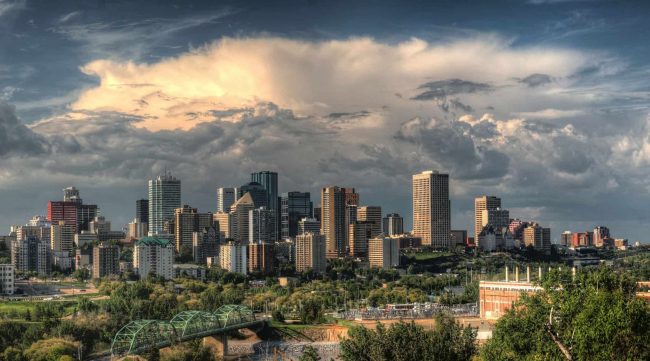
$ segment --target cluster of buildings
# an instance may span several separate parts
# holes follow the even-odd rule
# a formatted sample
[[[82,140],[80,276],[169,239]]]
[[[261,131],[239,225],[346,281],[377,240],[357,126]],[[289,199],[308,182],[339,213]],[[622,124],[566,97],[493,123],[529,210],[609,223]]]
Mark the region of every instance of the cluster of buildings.
[[[591,247],[602,248],[611,248],[626,249],[628,245],[628,240],[620,238],[614,239],[610,234],[610,230],[604,226],[596,226],[593,231],[577,232],[566,231],[561,234],[560,243],[563,246],[571,248]]]
[[[483,251],[492,251],[503,250],[526,247],[531,247],[544,252],[550,252],[551,246],[551,233],[550,228],[542,227],[539,223],[532,221],[525,221],[515,218],[510,218],[510,214],[508,210],[501,208],[501,199],[494,196],[483,195],[475,198],[475,229],[474,242],[477,247]]]

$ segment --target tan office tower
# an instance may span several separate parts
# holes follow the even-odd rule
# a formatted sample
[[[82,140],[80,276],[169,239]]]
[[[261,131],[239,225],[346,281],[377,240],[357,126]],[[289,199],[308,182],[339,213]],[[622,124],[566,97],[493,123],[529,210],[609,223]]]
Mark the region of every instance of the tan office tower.
[[[524,229],[524,242],[525,246],[532,246],[536,249],[546,251],[550,251],[551,246],[550,235],[550,228],[545,228],[536,223],[533,223]]]
[[[236,241],[241,242],[244,246],[249,244],[249,212],[255,208],[253,199],[250,193],[248,192],[241,197],[231,206],[230,229],[230,237]]]
[[[370,239],[368,245],[368,252],[369,268],[392,268],[400,266],[399,241],[396,239],[381,236]]]
[[[363,206],[358,208],[357,213],[357,221],[368,221],[371,225],[371,237],[376,237],[382,233],[382,211],[380,206]]]
[[[231,221],[232,215],[228,212],[217,212],[213,214],[213,220],[219,224],[220,236],[221,239],[224,240],[231,237]]]
[[[422,245],[436,247],[444,247],[449,248],[451,244],[450,240],[451,236],[450,215],[449,184],[449,175],[431,171],[426,171],[412,176],[413,214],[413,235],[422,239]]]
[[[366,221],[357,221],[349,225],[349,236],[350,256],[354,257],[365,258],[368,256],[368,241],[372,236],[373,223]]]
[[[488,210],[494,210],[501,207],[501,199],[497,197],[484,195],[475,198],[475,235],[474,239],[477,240],[479,235],[483,229],[484,225],[487,224],[484,220],[484,216],[483,211]]]
[[[321,189],[321,234],[325,235],[326,245],[326,250],[327,258],[334,258],[346,256],[347,251],[347,239],[346,212],[346,189],[335,186],[330,186]]]
[[[258,272],[264,274],[272,274],[275,269],[275,244],[267,243],[252,243],[248,245],[248,272],[253,273]]]
[[[296,254],[296,272],[303,272],[311,268],[314,272],[321,273],[326,272],[326,241],[323,235],[311,233],[304,233],[306,234],[297,235],[295,244]]]
[[[201,231],[209,227],[213,224],[213,217],[212,213],[199,213],[198,210],[187,205],[185,205],[181,208],[175,209],[175,222],[174,220],[175,232],[174,230],[176,252],[181,253],[182,249],[191,254],[191,252],[193,245],[193,233]]]

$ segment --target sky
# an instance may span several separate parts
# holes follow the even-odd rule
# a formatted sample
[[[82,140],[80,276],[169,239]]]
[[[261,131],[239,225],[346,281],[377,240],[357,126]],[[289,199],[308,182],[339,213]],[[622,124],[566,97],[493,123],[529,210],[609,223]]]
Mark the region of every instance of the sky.
[[[642,1],[564,0],[442,1],[252,1],[0,0],[0,231],[46,212],[47,200],[61,200],[63,187],[75,185],[86,203],[95,203],[115,227],[128,223],[135,215],[135,200],[147,196],[147,181],[167,169],[182,180],[182,202],[208,212],[216,209],[216,187],[244,185],[255,170],[278,171],[280,191],[311,191],[316,205],[324,185],[355,186],[364,205],[380,205],[385,213],[400,212],[411,225],[411,174],[431,169],[450,174],[452,228],[473,230],[473,197],[484,194],[498,196],[513,218],[533,220],[550,227],[555,241],[563,230],[584,231],[605,224],[615,237],[649,242],[650,164],[650,45],[650,3]]]

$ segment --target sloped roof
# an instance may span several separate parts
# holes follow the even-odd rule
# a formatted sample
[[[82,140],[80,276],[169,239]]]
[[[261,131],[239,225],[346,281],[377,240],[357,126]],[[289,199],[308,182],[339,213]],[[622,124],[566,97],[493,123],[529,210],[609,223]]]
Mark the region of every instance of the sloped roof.
[[[157,245],[162,247],[166,247],[171,245],[171,241],[166,239],[162,239],[154,236],[155,237],[144,237],[139,240],[134,244],[137,246],[155,246]]]

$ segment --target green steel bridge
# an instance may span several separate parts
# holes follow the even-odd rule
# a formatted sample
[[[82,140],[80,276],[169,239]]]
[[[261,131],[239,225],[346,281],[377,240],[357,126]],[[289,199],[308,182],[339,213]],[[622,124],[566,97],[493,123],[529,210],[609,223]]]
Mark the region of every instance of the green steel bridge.
[[[114,337],[111,347],[111,356],[117,356],[134,355],[153,348],[158,349],[167,347],[181,342],[220,334],[224,335],[231,331],[262,325],[265,321],[256,319],[252,311],[248,307],[237,305],[224,305],[214,312],[209,312],[193,310],[180,312],[169,321],[157,320],[140,320],[132,321],[120,329]]]

